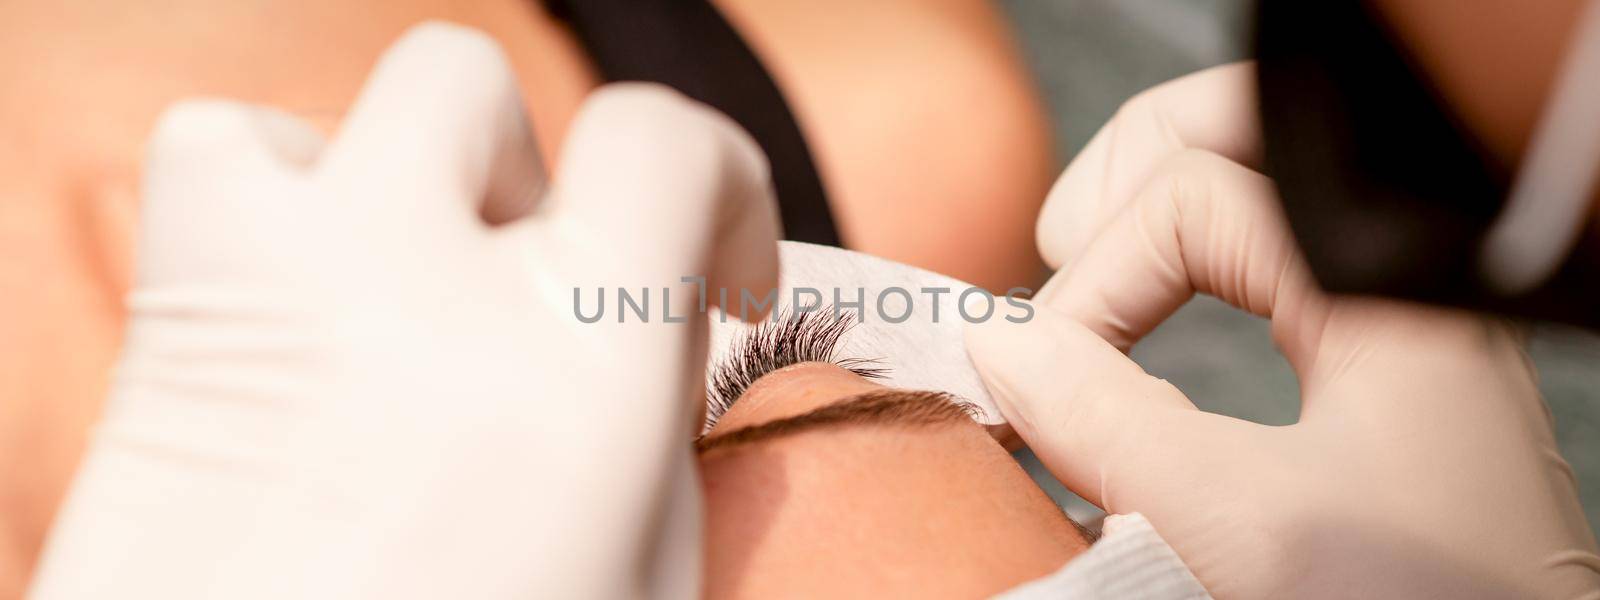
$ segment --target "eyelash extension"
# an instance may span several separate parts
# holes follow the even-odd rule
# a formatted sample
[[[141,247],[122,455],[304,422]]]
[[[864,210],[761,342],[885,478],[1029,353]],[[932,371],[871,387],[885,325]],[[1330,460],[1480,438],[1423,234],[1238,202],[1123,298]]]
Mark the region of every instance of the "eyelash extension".
[[[843,336],[856,325],[853,315],[843,311],[835,311],[830,307],[822,307],[815,311],[794,313],[785,309],[775,320],[763,321],[743,333],[731,343],[729,352],[711,369],[707,384],[707,409],[704,430],[709,430],[717,421],[756,380],[769,373],[788,366],[805,362],[827,362],[848,370],[863,378],[878,379],[890,373],[878,360],[836,356]]]

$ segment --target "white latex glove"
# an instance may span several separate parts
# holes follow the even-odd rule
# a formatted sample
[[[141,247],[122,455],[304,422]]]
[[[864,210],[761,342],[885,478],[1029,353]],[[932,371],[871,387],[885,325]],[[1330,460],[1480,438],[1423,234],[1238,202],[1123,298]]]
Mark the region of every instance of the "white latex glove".
[[[1327,296],[1316,286],[1289,233],[1271,181],[1250,168],[1259,154],[1251,65],[1231,65],[1163,84],[1129,102],[1064,173],[1049,198],[1038,231],[1044,257],[1061,270],[1036,298],[1037,316],[1027,326],[995,321],[968,331],[969,350],[1009,422],[1066,487],[1113,513],[1143,512],[1213,594],[1220,598],[1600,597],[1600,559],[1576,494],[1572,473],[1557,451],[1549,418],[1518,334],[1509,324],[1469,314],[1387,301]],[[1197,292],[1211,294],[1272,321],[1272,334],[1302,382],[1302,416],[1294,425],[1273,428],[1200,411],[1174,386],[1146,374],[1123,353]]]
[[[629,84],[595,92],[572,125],[559,169],[547,194],[510,65],[488,36],[453,26],[428,24],[412,30],[383,56],[338,135],[324,145],[310,128],[274,111],[222,102],[181,103],[162,116],[149,146],[131,323],[107,412],[52,536],[33,591],[37,598],[501,598],[688,597],[699,593],[700,507],[690,444],[703,408],[704,323],[670,323],[654,320],[581,324],[574,314],[574,287],[583,287],[589,313],[597,285],[674,289],[674,316],[687,313],[697,297],[682,276],[706,274],[710,285],[766,290],[776,283],[775,220],[764,162],[753,142],[727,118],[662,88]]]

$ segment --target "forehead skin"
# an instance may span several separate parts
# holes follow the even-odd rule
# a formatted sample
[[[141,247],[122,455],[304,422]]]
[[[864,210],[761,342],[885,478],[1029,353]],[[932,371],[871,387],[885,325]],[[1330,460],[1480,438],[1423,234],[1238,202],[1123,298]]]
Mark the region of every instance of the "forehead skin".
[[[707,506],[705,593],[712,598],[831,597],[844,596],[977,597],[995,594],[1059,568],[1088,545],[1075,528],[980,425],[962,419],[914,426],[853,424],[817,428],[745,444],[713,448],[699,456]],[[846,398],[885,389],[831,365],[810,363],[774,372],[752,386],[718,423],[709,436],[799,415]]]

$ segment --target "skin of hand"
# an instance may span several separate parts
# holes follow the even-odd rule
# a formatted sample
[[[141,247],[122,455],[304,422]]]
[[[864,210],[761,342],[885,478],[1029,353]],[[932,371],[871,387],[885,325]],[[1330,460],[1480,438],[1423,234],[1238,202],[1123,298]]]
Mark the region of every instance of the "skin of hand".
[[[272,2],[166,1],[70,2],[24,0],[0,3],[0,89],[19,91],[0,95],[0,271],[0,515],[0,598],[18,597],[103,402],[124,328],[144,143],[163,108],[184,97],[223,97],[283,108],[328,132],[337,126],[379,54],[407,27],[427,19],[444,19],[484,30],[503,45],[519,77],[526,113],[552,166],[560,165],[564,134],[586,95],[599,83],[584,52],[562,24],[545,14],[537,0],[276,0]],[[1014,285],[1035,287],[1044,279],[1031,230],[1055,170],[1047,117],[998,8],[988,0],[717,0],[780,82],[809,140],[847,241],[855,247],[1002,291]]]
[[[1214,595],[1220,598],[1444,597],[1593,598],[1600,587],[1600,559],[1577,498],[1572,473],[1557,451],[1551,424],[1519,331],[1508,323],[1475,315],[1384,300],[1328,296],[1317,287],[1290,235],[1271,181],[1252,169],[1261,156],[1250,63],[1215,68],[1153,88],[1128,102],[1060,177],[1039,222],[1041,252],[1059,271],[1035,299],[1038,315],[1028,327],[983,324],[968,330],[968,348],[1010,423],[1056,476],[1072,490],[1111,512],[1143,512]],[[1147,374],[1124,355],[1129,347],[1196,293],[1211,294],[1271,321],[1273,338],[1301,380],[1302,418],[1292,426],[1270,427],[1199,411],[1178,389]]]
[[[705,598],[915,597],[920,598],[984,598],[1056,571],[1088,547],[1080,532],[984,428],[960,413],[953,419],[932,424],[860,423],[822,425],[810,430],[703,451],[699,457],[706,504]],[[802,363],[772,372],[756,382],[708,433],[708,439],[799,415],[864,394],[893,391],[829,363]]]
[[[580,110],[565,141],[565,161],[546,183],[514,77],[499,46],[481,32],[430,23],[408,33],[383,56],[337,135],[325,142],[314,128],[278,111],[221,101],[184,102],[165,112],[150,143],[129,330],[108,407],[47,547],[33,590],[36,598],[393,597],[685,597],[699,590],[700,501],[688,439],[700,421],[705,344],[703,314],[685,323],[580,323],[572,313],[573,288],[603,285],[668,288],[692,307],[695,288],[679,278],[703,273],[711,286],[767,290],[776,284],[776,221],[765,165],[754,142],[724,116],[657,86],[630,84],[601,89]]]

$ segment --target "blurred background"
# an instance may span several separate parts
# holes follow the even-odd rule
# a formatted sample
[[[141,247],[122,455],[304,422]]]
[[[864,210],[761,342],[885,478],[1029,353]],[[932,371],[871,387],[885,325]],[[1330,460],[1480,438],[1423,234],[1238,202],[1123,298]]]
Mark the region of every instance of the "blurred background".
[[[444,19],[487,31],[508,50],[544,154],[556,158],[568,124],[590,90],[602,81],[587,52],[545,5],[600,6],[598,0],[520,0],[57,2],[0,2],[0,82],[27,93],[0,94],[0,332],[0,599],[18,597],[102,406],[124,323],[123,299],[132,279],[143,141],[162,108],[180,97],[211,96],[279,106],[331,133],[380,52],[407,27],[427,19]],[[1251,0],[993,0],[1003,14],[997,20],[987,0],[715,0],[786,85],[787,100],[808,125],[807,141],[828,183],[834,216],[855,248],[1001,290],[1040,273],[1031,231],[1048,183],[1127,98],[1165,80],[1247,56],[1251,30]],[[1298,420],[1298,382],[1272,346],[1266,322],[1201,297],[1135,347],[1133,357],[1151,373],[1174,383],[1204,409],[1265,424],[1288,424]],[[1536,331],[1530,348],[1564,456],[1573,468],[1591,525],[1600,525],[1600,335],[1547,326]],[[1096,511],[1053,481],[1035,459],[1021,457],[1038,480],[1076,517],[1093,523]],[[1009,25],[1047,106],[1039,109],[1000,22]]]
[[[1114,113],[1123,100],[1151,86],[1200,69],[1245,58],[1249,48],[1251,3],[1244,0],[1176,0],[1131,2],[1124,0],[1002,0],[1000,4],[1015,30],[1052,114],[1062,167]],[[1298,387],[1293,371],[1273,347],[1266,321],[1233,309],[1207,296],[1193,301],[1133,349],[1133,358],[1153,375],[1170,380],[1202,409],[1266,424],[1287,424],[1298,420]],[[1580,493],[1590,523],[1600,538],[1600,334],[1548,325],[1535,330],[1529,351],[1541,375],[1541,388],[1552,412],[1560,448],[1577,476]],[[1093,521],[1100,512],[1057,484],[1032,456],[1023,455],[1024,465],[1074,517]]]

